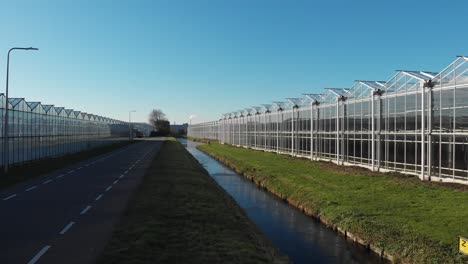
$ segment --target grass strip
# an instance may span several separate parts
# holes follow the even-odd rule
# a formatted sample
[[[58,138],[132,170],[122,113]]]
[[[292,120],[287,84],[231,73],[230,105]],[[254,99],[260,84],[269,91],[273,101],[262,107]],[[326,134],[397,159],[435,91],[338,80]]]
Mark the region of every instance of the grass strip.
[[[458,236],[468,237],[468,193],[465,188],[455,188],[429,182],[423,182],[413,177],[405,177],[396,173],[388,174],[372,172],[362,168],[341,166],[328,162],[321,162],[272,153],[242,148],[212,142],[208,145],[199,145],[199,149],[215,157],[274,193],[305,209],[315,215],[320,215],[343,229],[348,231],[391,254],[397,262],[416,263],[468,263],[468,258],[458,253]]]
[[[204,169],[185,149],[181,144],[175,141],[166,141],[157,157],[153,160],[140,186],[132,197],[120,222],[115,229],[112,237],[98,263],[253,263],[283,263],[287,262],[284,257],[280,257],[268,241],[264,238],[238,205],[233,200],[207,173]]]
[[[80,161],[84,160],[113,151],[114,150],[139,141],[125,141],[123,142],[116,143],[79,152],[58,157],[50,158],[29,162],[24,164],[11,167],[7,175],[0,173],[0,189],[6,188],[15,184],[50,172],[70,165]]]

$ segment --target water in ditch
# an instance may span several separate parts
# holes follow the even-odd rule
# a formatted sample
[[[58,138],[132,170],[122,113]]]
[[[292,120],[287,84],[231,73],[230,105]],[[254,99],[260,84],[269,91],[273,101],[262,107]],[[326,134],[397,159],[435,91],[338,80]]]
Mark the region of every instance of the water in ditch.
[[[216,181],[221,186],[231,195],[248,216],[279,250],[288,257],[294,263],[382,263],[379,257],[360,246],[348,241],[344,238],[312,218],[305,215],[299,210],[289,205],[282,200],[264,190],[259,188],[253,183],[196,148],[200,143],[181,139],[180,142],[185,145],[187,149],[205,168]]]

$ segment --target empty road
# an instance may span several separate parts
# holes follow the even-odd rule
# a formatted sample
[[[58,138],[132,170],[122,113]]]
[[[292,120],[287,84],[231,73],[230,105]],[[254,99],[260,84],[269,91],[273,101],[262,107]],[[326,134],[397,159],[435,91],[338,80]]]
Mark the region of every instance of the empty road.
[[[139,142],[50,173],[21,183],[6,189],[0,192],[0,263],[62,263],[93,263],[105,246],[112,233],[114,224],[118,221],[125,208],[131,194],[141,180],[154,155],[159,151],[162,140],[146,140]]]

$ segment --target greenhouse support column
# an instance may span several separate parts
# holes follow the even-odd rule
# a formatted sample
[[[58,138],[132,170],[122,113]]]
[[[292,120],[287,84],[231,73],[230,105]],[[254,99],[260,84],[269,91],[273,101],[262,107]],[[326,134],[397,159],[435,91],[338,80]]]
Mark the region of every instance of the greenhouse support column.
[[[313,146],[314,148],[313,141],[313,103],[311,103],[310,109],[311,113],[310,118],[310,158],[312,161],[313,157]]]
[[[381,97],[380,94],[377,96],[378,104],[377,108],[378,110],[377,115],[378,117],[376,125],[376,131],[377,135],[376,140],[377,145],[376,148],[376,158],[377,170],[380,171],[381,157],[381,133],[382,111]]]
[[[257,118],[256,120],[257,113],[255,113],[254,116],[254,146],[256,149],[257,145]]]
[[[294,157],[294,109],[295,109],[293,106],[292,110],[291,129],[291,153]]]
[[[266,133],[267,127],[267,121],[266,114],[267,114],[265,110],[264,117],[264,150],[268,149],[267,148],[267,131]]]
[[[374,95],[372,91],[371,96],[371,138],[371,161],[372,159],[371,167],[372,171],[375,171],[375,118],[374,109],[375,105],[374,100]]]
[[[339,104],[340,100],[337,100],[336,105],[336,115],[335,113],[336,123],[335,127],[336,131],[336,141],[335,143],[336,161],[339,165],[339,153],[340,155],[339,148]]]
[[[248,126],[249,118],[248,113],[245,118],[245,133],[244,144],[247,148],[249,145],[249,141]]]
[[[425,100],[425,89],[423,86],[421,93],[421,173],[420,178],[421,180],[425,180],[425,154],[426,156],[425,149]]]
[[[241,146],[241,122],[240,120],[242,119],[239,119],[243,116],[239,117],[238,122],[238,145]]]
[[[431,180],[432,170],[431,171],[432,163],[432,107],[432,90],[430,87],[428,90],[428,98],[427,102],[428,106],[428,141],[427,139],[428,145],[427,155],[428,169],[428,178],[429,182]]]
[[[279,113],[279,109],[277,112],[276,125],[276,152],[279,152],[279,115],[280,117]]]

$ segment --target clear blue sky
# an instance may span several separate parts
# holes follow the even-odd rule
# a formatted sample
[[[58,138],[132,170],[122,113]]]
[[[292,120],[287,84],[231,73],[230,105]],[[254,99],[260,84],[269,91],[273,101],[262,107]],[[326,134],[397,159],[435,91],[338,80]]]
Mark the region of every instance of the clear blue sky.
[[[128,119],[128,110],[136,110],[135,120],[145,121],[151,108],[161,108],[173,122],[187,122],[189,115],[196,114],[193,123],[216,119],[223,113],[307,93],[320,93],[324,87],[350,87],[355,79],[370,80],[388,80],[399,69],[439,71],[459,55],[468,55],[468,1],[350,1],[201,0],[129,1],[31,0],[22,1],[0,0],[0,91],[4,91],[6,52],[11,46],[33,46],[41,49],[36,52],[18,51],[13,55],[11,65],[10,97],[24,97],[30,101],[39,101],[124,120]]]

